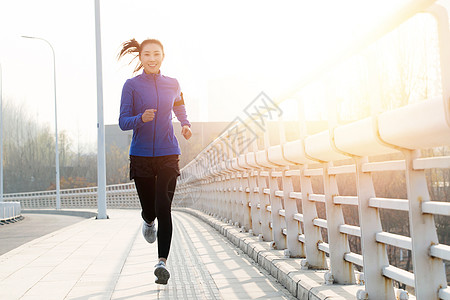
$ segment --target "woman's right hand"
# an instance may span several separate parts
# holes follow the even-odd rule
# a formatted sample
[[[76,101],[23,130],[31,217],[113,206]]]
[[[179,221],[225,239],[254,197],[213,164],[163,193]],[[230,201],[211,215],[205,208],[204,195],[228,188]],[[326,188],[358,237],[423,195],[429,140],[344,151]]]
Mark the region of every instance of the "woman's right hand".
[[[156,109],[147,109],[142,115],[142,121],[145,123],[151,121],[155,118]]]

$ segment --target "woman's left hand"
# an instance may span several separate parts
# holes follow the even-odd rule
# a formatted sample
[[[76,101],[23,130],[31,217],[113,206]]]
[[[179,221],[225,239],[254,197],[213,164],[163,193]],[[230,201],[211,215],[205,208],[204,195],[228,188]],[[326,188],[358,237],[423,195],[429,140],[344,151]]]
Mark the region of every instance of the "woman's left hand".
[[[189,126],[188,125],[184,125],[182,128],[181,134],[183,135],[186,140],[188,140],[192,135],[192,131],[191,131]]]

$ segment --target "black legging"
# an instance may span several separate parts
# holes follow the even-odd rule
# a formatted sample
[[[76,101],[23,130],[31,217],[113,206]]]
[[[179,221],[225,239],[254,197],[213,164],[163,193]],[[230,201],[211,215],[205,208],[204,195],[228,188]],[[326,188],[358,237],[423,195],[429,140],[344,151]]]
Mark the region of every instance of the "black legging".
[[[142,217],[149,224],[157,218],[158,222],[157,242],[158,244],[158,257],[167,259],[169,254],[172,235],[171,205],[174,194],[178,174],[173,168],[160,168],[156,176],[148,177],[134,177],[135,184],[141,205],[142,209]]]

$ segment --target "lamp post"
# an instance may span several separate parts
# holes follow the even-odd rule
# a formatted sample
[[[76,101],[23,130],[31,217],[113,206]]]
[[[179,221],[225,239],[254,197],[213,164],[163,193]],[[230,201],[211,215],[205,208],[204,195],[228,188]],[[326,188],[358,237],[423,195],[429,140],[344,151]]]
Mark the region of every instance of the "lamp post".
[[[98,131],[97,138],[98,151],[97,158],[97,173],[98,183],[97,198],[98,212],[97,219],[108,219],[106,203],[106,172],[105,149],[104,123],[103,106],[103,95],[102,72],[101,40],[100,15],[100,0],[95,0],[94,4],[95,6],[95,29],[96,51],[96,62],[97,84],[97,121],[98,119],[97,127]]]
[[[3,121],[2,102],[2,68],[0,63],[0,203],[3,202]]]
[[[57,107],[56,84],[56,70],[55,53],[53,48],[51,44],[46,40],[42,38],[29,36],[22,36],[23,38],[36,39],[41,40],[48,44],[50,47],[52,51],[53,57],[53,68],[54,90],[54,94],[55,116],[55,158],[56,180],[56,208],[57,210],[61,209],[60,186],[60,178],[59,157],[58,142],[57,111]]]

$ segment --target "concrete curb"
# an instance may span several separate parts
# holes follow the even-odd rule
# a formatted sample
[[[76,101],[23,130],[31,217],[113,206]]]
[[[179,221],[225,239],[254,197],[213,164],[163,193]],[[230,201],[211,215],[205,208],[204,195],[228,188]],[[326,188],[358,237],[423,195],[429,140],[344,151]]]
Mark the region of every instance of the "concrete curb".
[[[71,210],[41,209],[22,209],[21,213],[24,214],[50,214],[59,215],[76,216],[80,217],[89,218],[96,217],[97,213],[93,211],[81,210]]]
[[[213,227],[243,251],[281,283],[291,294],[299,299],[318,300],[333,299],[356,299],[357,290],[364,289],[364,286],[358,285],[325,285],[324,280],[324,275],[327,270],[301,270],[301,263],[302,259],[284,257],[284,250],[275,250],[270,248],[270,242],[259,241],[258,237],[242,232],[238,227],[230,225],[200,211],[189,208],[172,208],[175,210],[183,211],[199,218]]]

